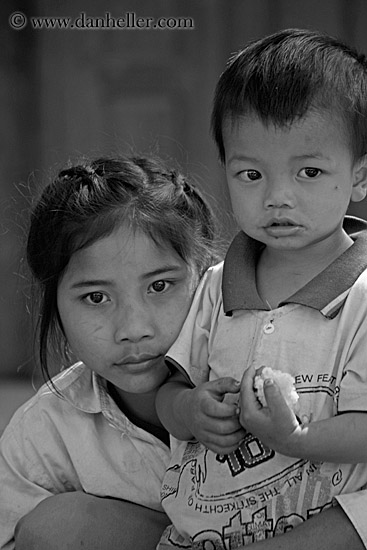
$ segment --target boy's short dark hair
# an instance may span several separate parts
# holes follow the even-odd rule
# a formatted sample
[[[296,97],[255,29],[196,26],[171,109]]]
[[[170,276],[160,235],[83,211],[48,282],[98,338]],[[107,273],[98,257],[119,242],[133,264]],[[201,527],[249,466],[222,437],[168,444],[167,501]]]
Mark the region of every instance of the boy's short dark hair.
[[[304,116],[309,109],[333,111],[344,121],[348,135],[353,156],[357,159],[366,153],[367,131],[367,63],[365,57],[352,48],[332,37],[317,31],[294,29],[288,29],[249,43],[243,50],[231,57],[225,70],[218,81],[215,93],[211,123],[212,132],[219,151],[220,159],[225,161],[225,153],[223,141],[223,123],[228,119],[233,121],[239,116],[252,113],[259,117],[266,123],[271,122],[281,126],[285,126]]]

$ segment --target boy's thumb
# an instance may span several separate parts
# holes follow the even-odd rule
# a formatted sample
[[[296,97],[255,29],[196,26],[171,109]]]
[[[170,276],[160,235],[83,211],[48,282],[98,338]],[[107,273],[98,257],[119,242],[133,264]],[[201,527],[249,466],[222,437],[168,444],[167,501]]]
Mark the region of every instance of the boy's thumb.
[[[287,409],[287,405],[282,394],[278,385],[273,380],[269,378],[264,381],[263,390],[267,405],[270,410],[278,410],[286,407]]]

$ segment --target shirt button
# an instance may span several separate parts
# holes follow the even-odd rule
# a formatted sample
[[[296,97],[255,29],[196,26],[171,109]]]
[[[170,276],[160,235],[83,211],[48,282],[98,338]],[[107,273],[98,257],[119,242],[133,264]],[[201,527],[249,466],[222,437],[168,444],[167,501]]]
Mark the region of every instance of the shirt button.
[[[264,333],[266,334],[270,334],[274,332],[274,328],[275,329],[272,321],[271,321],[265,325],[263,329]]]

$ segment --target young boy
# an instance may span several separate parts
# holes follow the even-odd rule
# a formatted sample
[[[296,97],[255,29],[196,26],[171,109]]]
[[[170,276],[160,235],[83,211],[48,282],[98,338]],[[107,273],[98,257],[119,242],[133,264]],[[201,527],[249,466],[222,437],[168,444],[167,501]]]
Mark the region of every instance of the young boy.
[[[210,269],[199,288],[180,336],[167,355],[174,373],[158,394],[157,407],[162,420],[173,436],[179,440],[163,484],[162,502],[175,527],[167,529],[159,547],[205,548],[208,541],[217,549],[234,549],[281,534],[333,504],[334,496],[359,490],[367,484],[367,369],[367,223],[345,216],[350,201],[361,201],[367,194],[367,66],[363,58],[338,41],[316,32],[289,29],[250,44],[232,59],[218,82],[212,118],[213,132],[226,173],[233,210],[241,230],[229,248],[224,264]],[[293,375],[300,401],[297,417],[276,394],[276,384],[264,384],[270,407],[261,407],[252,390],[254,373],[264,365]],[[239,382],[243,376],[241,394],[237,405]]]

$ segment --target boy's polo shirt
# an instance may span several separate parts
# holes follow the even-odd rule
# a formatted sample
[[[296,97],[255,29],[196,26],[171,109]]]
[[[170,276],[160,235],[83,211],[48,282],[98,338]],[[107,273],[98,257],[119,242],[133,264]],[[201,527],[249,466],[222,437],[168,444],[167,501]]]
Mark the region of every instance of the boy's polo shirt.
[[[307,285],[273,310],[269,310],[255,290],[255,265],[262,245],[241,233],[234,240],[223,263],[208,270],[195,296],[191,309],[178,339],[167,354],[168,361],[185,373],[194,385],[226,375],[241,380],[244,371],[250,366],[268,366],[293,374],[300,397],[300,418],[305,421],[317,420],[350,410],[367,411],[367,224],[361,220],[347,217],[344,227],[355,241],[350,248]],[[250,519],[262,510],[263,521],[269,522],[269,534],[274,532],[275,526],[280,519],[284,528],[294,520],[278,516],[284,505],[282,499],[286,499],[289,510],[297,511],[297,524],[332,501],[338,494],[352,492],[363,488],[367,482],[367,466],[333,465],[314,468],[306,461],[268,454],[258,441],[249,441],[246,449],[241,447],[240,455],[227,459],[230,472],[220,465],[221,460],[209,451],[192,447],[191,443],[179,444],[164,481],[167,492],[163,491],[163,505],[181,534],[194,536],[196,519],[190,513],[197,507],[197,513],[207,513],[207,529],[221,529],[217,522],[223,521],[223,531],[238,518],[240,531],[252,525]],[[346,501],[345,509],[363,538],[367,541],[367,526],[360,523],[360,504],[354,508],[351,496]],[[236,515],[230,512],[231,506],[242,512]],[[218,503],[217,508],[208,506],[209,501]],[[367,493],[361,493],[364,497],[367,514]],[[212,510],[214,523],[210,523],[210,514]],[[343,495],[338,499],[343,506]],[[342,476],[336,481],[339,470]],[[203,468],[207,473],[202,477]]]
[[[292,374],[296,380],[297,391],[306,395],[318,388],[333,398],[333,406],[329,413],[344,410],[367,410],[367,374],[364,358],[360,356],[360,349],[367,351],[367,342],[364,338],[367,327],[367,223],[356,218],[346,217],[345,227],[355,243],[303,288],[273,310],[263,303],[257,292],[255,273],[256,260],[262,245],[241,232],[233,241],[228,251],[225,261],[209,269],[198,288],[191,308],[180,335],[167,354],[169,363],[185,373],[195,385],[204,381],[225,376],[232,376],[240,380],[245,369],[251,365],[256,367],[269,366]],[[313,403],[307,407],[305,399],[303,412],[310,421],[321,413],[320,407]]]
[[[0,439],[0,548],[8,550],[14,549],[14,529],[19,519],[32,510],[40,501],[54,494],[70,491],[83,491],[97,496],[123,499],[161,511],[160,492],[162,479],[170,457],[170,449],[157,438],[132,423],[119,409],[106,391],[104,381],[79,362],[55,378],[54,383],[62,396],[59,396],[46,385],[15,413]]]

